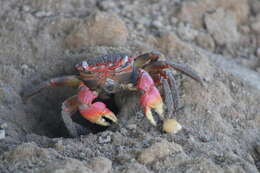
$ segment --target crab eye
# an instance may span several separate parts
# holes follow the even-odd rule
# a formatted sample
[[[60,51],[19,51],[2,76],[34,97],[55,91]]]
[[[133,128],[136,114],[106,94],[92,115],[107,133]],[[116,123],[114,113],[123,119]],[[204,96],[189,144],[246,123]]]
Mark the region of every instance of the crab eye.
[[[88,67],[88,63],[85,61],[84,61],[81,63],[82,67],[86,69]]]
[[[80,63],[75,66],[75,68],[79,71],[86,71],[87,67],[88,67],[88,63],[85,61],[84,61]]]

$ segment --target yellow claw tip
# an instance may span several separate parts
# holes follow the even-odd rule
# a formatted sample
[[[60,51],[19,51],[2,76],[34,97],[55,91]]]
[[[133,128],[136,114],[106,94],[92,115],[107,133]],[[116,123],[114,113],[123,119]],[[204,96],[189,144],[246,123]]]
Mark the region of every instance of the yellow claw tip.
[[[94,123],[95,123],[102,126],[110,126],[112,122],[113,123],[117,123],[118,121],[117,117],[112,113],[108,114],[105,114],[99,117]]]
[[[145,114],[146,114],[146,116],[150,123],[155,126],[157,125],[156,121],[155,121],[151,111],[152,110],[148,109]]]

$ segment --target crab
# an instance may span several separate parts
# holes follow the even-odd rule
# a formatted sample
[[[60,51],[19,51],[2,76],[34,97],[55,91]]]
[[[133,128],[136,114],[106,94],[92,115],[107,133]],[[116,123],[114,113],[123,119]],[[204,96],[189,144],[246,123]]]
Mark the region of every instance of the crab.
[[[156,127],[157,123],[153,116],[153,111],[157,113],[160,119],[164,119],[165,110],[166,108],[168,114],[174,114],[179,107],[179,94],[176,86],[176,82],[172,68],[190,77],[196,81],[202,84],[202,79],[190,68],[185,65],[173,62],[162,58],[164,55],[156,51],[151,52],[138,55],[114,54],[100,56],[92,59],[85,60],[74,66],[79,73],[80,74],[53,78],[40,84],[23,97],[27,100],[46,88],[51,87],[64,86],[77,87],[78,89],[77,94],[70,97],[62,103],[62,114],[68,116],[67,118],[71,118],[78,110],[82,117],[93,123],[103,126],[108,126],[119,121],[116,116],[102,101],[96,101],[100,93],[112,94],[124,90],[128,90],[131,92],[139,92],[139,104],[142,109],[145,116],[152,125]],[[163,102],[161,94],[165,97]],[[161,90],[158,89],[160,86]]]

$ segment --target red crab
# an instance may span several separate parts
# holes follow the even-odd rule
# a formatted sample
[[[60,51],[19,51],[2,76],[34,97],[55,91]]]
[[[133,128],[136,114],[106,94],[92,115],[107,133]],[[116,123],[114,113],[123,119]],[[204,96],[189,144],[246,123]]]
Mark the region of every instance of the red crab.
[[[108,126],[117,122],[117,118],[113,112],[107,108],[103,102],[95,102],[95,100],[101,92],[109,93],[115,93],[121,90],[130,90],[134,92],[138,91],[141,92],[140,99],[140,105],[142,108],[146,117],[151,123],[152,125],[156,126],[156,122],[152,114],[152,108],[162,120],[164,116],[164,105],[159,90],[155,87],[161,85],[167,109],[169,114],[178,109],[178,92],[176,86],[176,82],[173,73],[170,69],[171,68],[181,72],[187,75],[202,84],[201,78],[189,68],[181,64],[179,64],[166,60],[160,60],[159,58],[163,56],[160,52],[152,52],[134,56],[130,56],[123,54],[114,54],[101,56],[83,61],[74,67],[79,71],[79,75],[75,75],[53,78],[44,82],[27,94],[25,98],[27,99],[35,95],[43,89],[48,87],[65,86],[78,87],[78,93],[63,102],[62,113],[71,116],[78,110],[84,118],[93,123],[103,126]]]

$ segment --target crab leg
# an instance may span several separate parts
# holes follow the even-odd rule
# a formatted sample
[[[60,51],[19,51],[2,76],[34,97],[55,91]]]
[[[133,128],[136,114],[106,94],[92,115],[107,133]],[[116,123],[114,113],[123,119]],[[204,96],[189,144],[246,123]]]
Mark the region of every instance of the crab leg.
[[[177,88],[177,84],[174,76],[172,72],[173,71],[167,70],[165,71],[167,78],[167,82],[169,83],[171,94],[172,92],[173,102],[173,106],[176,112],[179,108],[179,93]]]
[[[100,102],[96,102],[92,103],[97,96],[97,94],[96,92],[92,92],[82,81],[79,86],[78,93],[78,104],[79,104],[78,108],[82,116],[91,122],[94,123],[99,124],[97,125],[107,126],[111,125],[111,122],[116,123],[117,121],[117,119],[113,112],[108,109],[104,103]]]
[[[167,112],[168,116],[172,115],[174,110],[173,111],[174,99],[172,96],[172,93],[170,89],[170,86],[167,80],[168,79],[163,79],[163,94],[165,103],[167,108]]]
[[[155,82],[156,85],[158,86],[162,85],[162,90],[164,98],[164,101],[167,108],[167,114],[170,116],[174,113],[179,109],[179,95],[176,83],[176,81],[173,74],[171,70],[164,70],[164,71],[161,69],[152,69],[155,71],[151,71],[149,72],[151,76]]]
[[[159,92],[155,86],[155,85],[152,78],[151,77],[147,72],[141,69],[139,71],[137,82],[135,87],[143,92],[140,97],[140,103],[143,108],[145,114],[148,120],[155,126],[156,126],[156,122],[153,117],[151,109],[154,109],[155,112],[158,113],[159,117],[162,118],[164,117],[163,114],[164,113],[163,108],[163,104],[162,99]]]
[[[151,51],[153,52],[145,53],[136,57],[135,58],[135,62],[134,62],[136,67],[142,68],[144,65],[151,61],[156,61],[160,58],[158,57],[164,56],[159,52],[155,51]]]
[[[36,87],[27,92],[23,93],[23,99],[26,101],[30,99],[32,97],[40,92],[44,89],[49,87],[64,86],[78,87],[81,81],[78,76],[77,76],[71,75],[73,76],[66,76],[54,78],[51,79],[42,83]]]
[[[78,107],[78,100],[77,95],[73,95],[75,96],[70,97],[63,102],[62,106],[61,117],[64,123],[64,124],[68,131],[69,135],[69,136],[74,137],[78,136],[78,129],[82,127],[72,121],[71,116],[77,111]]]
[[[144,67],[145,70],[149,71],[153,71],[157,69],[157,70],[161,69],[172,68],[176,70],[181,72],[190,77],[201,84],[202,86],[203,84],[202,79],[193,71],[188,67],[184,65],[169,61],[154,61],[152,62],[151,62]]]
[[[71,116],[77,111],[79,105],[78,101],[78,97],[79,96],[75,95],[71,97],[70,97],[63,102],[62,105],[62,110],[69,113],[70,117]]]

